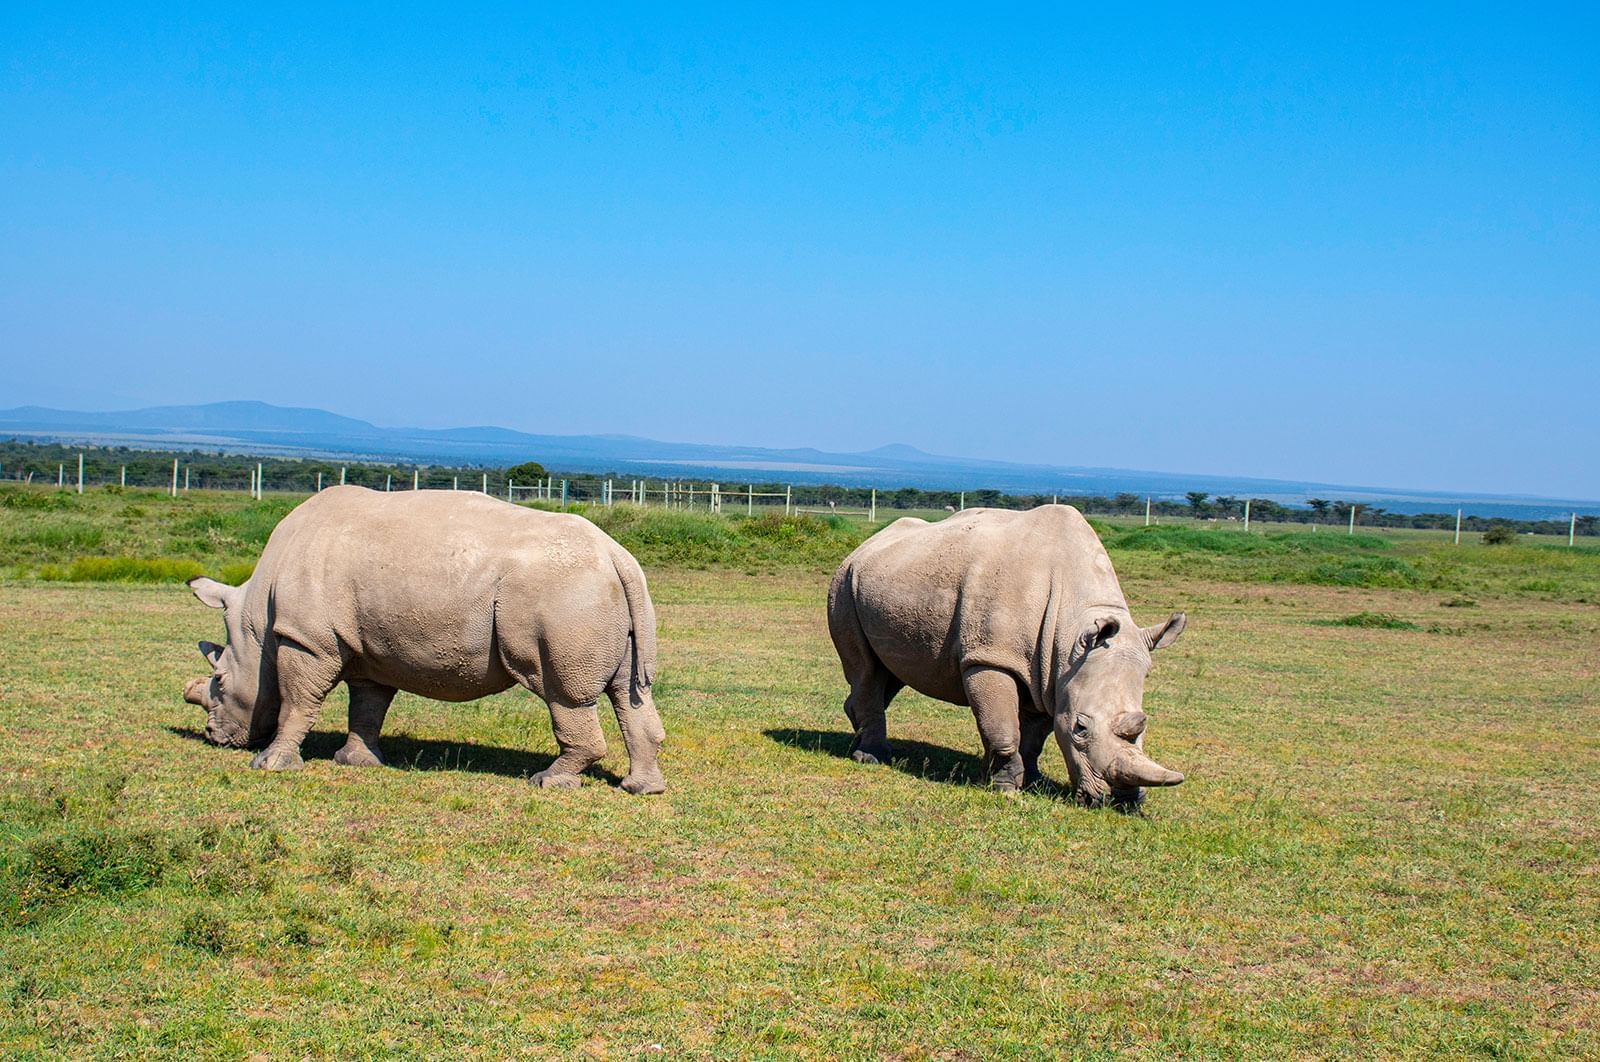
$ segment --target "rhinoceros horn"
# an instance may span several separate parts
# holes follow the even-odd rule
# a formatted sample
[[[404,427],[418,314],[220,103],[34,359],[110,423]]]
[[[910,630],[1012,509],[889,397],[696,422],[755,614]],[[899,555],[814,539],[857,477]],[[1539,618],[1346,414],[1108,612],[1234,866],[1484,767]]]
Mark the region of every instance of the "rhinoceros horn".
[[[184,697],[187,702],[201,707],[209,711],[210,706],[206,695],[210,679],[206,677],[192,679],[185,685]]]
[[[1185,779],[1181,773],[1167,769],[1143,753],[1141,749],[1130,743],[1123,741],[1123,747],[1113,758],[1106,773],[1107,780],[1117,788],[1133,788],[1177,785]]]

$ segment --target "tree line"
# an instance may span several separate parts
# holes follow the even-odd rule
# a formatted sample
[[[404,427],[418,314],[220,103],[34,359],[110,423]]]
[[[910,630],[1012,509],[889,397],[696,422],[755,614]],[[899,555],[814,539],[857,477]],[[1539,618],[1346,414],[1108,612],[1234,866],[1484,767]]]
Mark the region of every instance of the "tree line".
[[[77,447],[12,439],[0,441],[0,479],[52,484],[60,478],[69,489],[76,486],[79,453],[83,454],[85,482],[96,489],[117,488],[125,475],[128,488],[169,488],[175,458],[191,489],[247,490],[259,464],[265,490],[311,491],[320,477],[324,487],[343,481],[376,489],[409,489],[414,481],[422,488],[482,490],[504,497],[509,483],[528,487],[553,476],[557,489],[563,477],[532,461],[506,467],[479,464],[425,465],[415,463],[257,456],[206,449],[179,451],[144,450],[125,447]],[[1219,521],[1242,520],[1248,500],[1251,521],[1344,526],[1356,506],[1358,527],[1454,530],[1454,512],[1404,514],[1347,500],[1310,498],[1304,507],[1284,505],[1275,501],[1190,491],[1183,501],[1151,498],[1148,511],[1156,518],[1187,517]],[[1058,500],[1091,515],[1143,516],[1147,508],[1145,497],[1127,492],[1111,495],[1007,493],[991,489],[964,491],[904,488],[876,491],[877,512],[944,510],[966,507],[1029,509]],[[770,481],[720,484],[727,505],[745,491],[781,495],[787,490],[797,506],[866,509],[873,503],[873,488],[838,485],[792,485]],[[1522,520],[1464,515],[1461,529],[1477,533],[1499,528],[1517,533],[1566,534],[1569,525],[1563,520]],[[564,476],[590,485],[583,494],[573,489],[571,500],[591,500],[593,480],[612,479],[620,499],[635,477],[614,473]],[[1585,515],[1577,518],[1578,535],[1600,536],[1600,517]]]

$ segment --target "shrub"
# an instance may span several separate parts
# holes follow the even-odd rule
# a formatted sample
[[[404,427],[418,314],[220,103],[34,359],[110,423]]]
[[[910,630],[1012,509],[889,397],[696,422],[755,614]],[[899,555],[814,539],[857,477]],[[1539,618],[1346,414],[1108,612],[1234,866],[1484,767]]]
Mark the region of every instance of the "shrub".
[[[69,494],[58,491],[47,492],[17,488],[7,488],[0,492],[0,507],[16,510],[39,511],[58,511],[70,508],[72,504]]]
[[[1484,545],[1507,545],[1515,543],[1517,538],[1516,532],[1511,526],[1504,524],[1498,524],[1491,527],[1482,534],[1481,540]]]

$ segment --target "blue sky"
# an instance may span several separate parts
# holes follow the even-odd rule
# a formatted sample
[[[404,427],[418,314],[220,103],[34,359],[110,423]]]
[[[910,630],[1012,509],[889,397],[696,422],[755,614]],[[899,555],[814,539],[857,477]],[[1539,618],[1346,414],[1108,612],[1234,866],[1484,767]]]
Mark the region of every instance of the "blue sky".
[[[1600,498],[1600,21],[1591,8],[1237,10],[1075,14],[1040,8],[743,11],[717,8],[268,10],[258,7],[167,20],[125,10],[11,5],[0,16],[0,402],[98,409],[241,398],[319,406],[385,424],[498,424],[542,433],[617,432],[677,440],[859,450],[895,441],[966,457]]]

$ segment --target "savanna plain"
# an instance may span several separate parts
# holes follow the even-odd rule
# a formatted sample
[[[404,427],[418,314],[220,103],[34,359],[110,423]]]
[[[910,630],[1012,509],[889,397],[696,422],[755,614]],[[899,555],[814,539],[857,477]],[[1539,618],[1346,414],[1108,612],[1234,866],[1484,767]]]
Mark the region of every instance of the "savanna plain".
[[[637,1057],[1488,1056],[1600,1056],[1600,548],[1586,543],[1451,544],[1447,536],[1100,525],[1137,620],[1188,610],[1188,631],[1158,656],[1146,690],[1150,752],[1188,777],[1132,815],[1074,806],[1054,746],[1040,759],[1050,780],[1016,799],[990,793],[980,777],[978,738],[968,711],[903,693],[889,709],[892,767],[853,764],[840,674],[823,618],[828,575],[869,529],[838,518],[730,517],[617,508],[589,513],[642,560],[658,610],[666,795],[635,799],[616,788],[626,756],[609,720],[610,753],[577,791],[533,791],[524,781],[555,755],[545,707],[520,690],[457,706],[400,695],[385,727],[386,768],[340,768],[330,758],[344,738],[343,691],[331,697],[298,773],[250,772],[248,752],[206,746],[182,683],[205,669],[194,643],[223,631],[180,582],[195,573],[239,581],[294,498],[18,490],[0,491],[0,1046],[6,1055]]]

